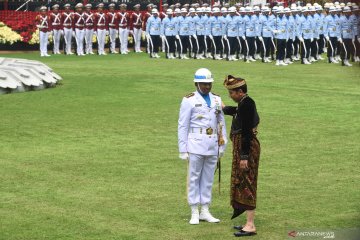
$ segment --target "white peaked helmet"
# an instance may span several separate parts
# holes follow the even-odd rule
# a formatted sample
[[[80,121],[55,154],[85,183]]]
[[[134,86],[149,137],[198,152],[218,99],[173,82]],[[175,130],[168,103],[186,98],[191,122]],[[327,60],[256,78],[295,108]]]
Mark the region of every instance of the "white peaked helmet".
[[[286,7],[284,10],[285,13],[290,13],[291,12],[290,8]]]
[[[181,12],[182,11],[178,8],[176,8],[174,12],[177,14],[180,14]]]
[[[345,6],[343,10],[344,14],[346,12],[351,12],[351,11],[350,7],[346,6],[346,8]]]
[[[173,14],[173,13],[172,9],[167,9],[166,12],[166,14]]]
[[[240,7],[239,12],[243,12],[241,13],[245,12],[245,8],[244,7]]]
[[[189,11],[191,13],[195,13],[195,8],[190,8]]]
[[[236,8],[234,7],[230,7],[229,10],[230,13],[235,13],[236,12]]]
[[[218,7],[214,7],[216,8],[213,8],[213,13],[220,13],[220,9]]]
[[[158,10],[155,8],[153,8],[151,12],[153,13],[151,14],[158,14]]]
[[[329,12],[335,12],[336,10],[334,6],[330,6],[329,8]]]
[[[227,13],[227,8],[226,7],[222,7],[221,10],[222,13]]]
[[[254,6],[253,9],[255,11],[260,11],[260,10],[259,6]]]
[[[182,8],[181,11],[181,13],[187,13],[187,9],[186,8]]]
[[[206,7],[205,10],[205,12],[210,13],[211,11],[211,7]]]
[[[194,82],[199,83],[207,83],[212,82],[214,81],[213,77],[211,73],[208,69],[204,68],[200,68],[195,72],[194,81]]]
[[[200,7],[196,9],[197,14],[198,13],[200,13],[204,12],[204,8]]]

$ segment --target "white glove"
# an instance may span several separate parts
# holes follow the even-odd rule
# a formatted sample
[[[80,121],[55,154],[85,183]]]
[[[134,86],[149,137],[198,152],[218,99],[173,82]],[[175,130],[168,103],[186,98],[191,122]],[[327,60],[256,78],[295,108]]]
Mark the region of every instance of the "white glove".
[[[109,35],[109,31],[107,29],[106,31],[106,35]]]
[[[246,37],[244,36],[241,37],[243,38],[241,39],[246,40]]]
[[[210,33],[209,37],[212,41],[213,39],[213,37]]]
[[[257,38],[262,42],[263,42],[263,37],[260,36],[260,37]]]
[[[341,37],[337,39],[339,42],[339,43],[343,43],[342,38]]]
[[[149,39],[151,38],[149,33],[146,33],[146,38]]]
[[[75,39],[76,35],[74,29],[72,32],[72,37],[74,37]]]
[[[64,30],[60,30],[60,34],[63,35],[64,35]]]
[[[356,37],[352,38],[352,41],[354,45],[355,43],[355,38]]]
[[[93,35],[97,37],[97,31],[95,31],[94,30]]]
[[[311,38],[311,42],[313,42],[313,40],[315,39]]]
[[[133,35],[133,30],[130,30],[130,34]]]
[[[224,40],[228,40],[227,36],[225,34],[223,37]]]
[[[197,39],[197,36],[194,34],[191,36],[195,39]]]
[[[164,35],[160,35],[160,38],[163,39],[164,39]]]
[[[305,42],[304,41],[303,37],[299,37],[299,41],[301,42]]]
[[[274,35],[275,34],[279,33],[279,31],[277,30],[273,30]]]
[[[180,39],[179,35],[175,35],[176,40],[177,39]]]
[[[330,40],[329,36],[325,36],[326,41],[329,41]]]
[[[357,39],[360,44],[360,37],[357,38]]]
[[[189,158],[189,154],[185,152],[186,153],[181,153],[179,154],[179,158],[183,160],[188,160]]]

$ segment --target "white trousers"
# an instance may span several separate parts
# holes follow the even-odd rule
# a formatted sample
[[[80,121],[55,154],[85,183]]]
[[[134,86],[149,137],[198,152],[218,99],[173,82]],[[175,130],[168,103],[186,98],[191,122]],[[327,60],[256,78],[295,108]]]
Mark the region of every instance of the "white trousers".
[[[40,31],[39,34],[40,42],[39,40],[40,44],[40,52],[41,56],[46,55],[47,53],[48,38],[49,32],[44,32]]]
[[[117,29],[111,28],[109,28],[109,32],[110,44],[110,52],[114,53],[115,52],[116,40],[118,32]]]
[[[134,37],[134,44],[135,52],[137,52],[141,51],[140,45],[141,47],[141,39],[142,31],[141,27],[140,29],[135,28],[133,29]]]
[[[97,32],[98,51],[99,54],[105,54],[105,48],[104,50],[105,44],[106,30],[104,29],[98,29]]]
[[[119,28],[119,32],[120,46],[120,50],[122,54],[127,53],[128,49],[128,37],[129,33],[128,29]]]
[[[72,37],[72,32],[73,30],[68,28],[64,28],[64,32],[65,48],[65,52],[66,54],[70,54],[71,53]]]
[[[84,54],[84,46],[85,30],[83,29],[77,29],[76,27],[75,32],[77,47],[77,54],[80,55]]]
[[[60,53],[59,46],[60,48],[60,46],[61,30],[58,30],[54,29],[53,32],[53,51],[56,55],[56,53]]]
[[[218,156],[206,156],[195,154],[190,153],[189,156],[188,189],[188,201],[189,205],[196,205],[200,204],[203,205],[211,203],[212,189],[215,171],[218,159]]]
[[[92,47],[92,42],[94,30],[92,29],[85,29],[85,53],[88,54],[92,53],[93,52]]]

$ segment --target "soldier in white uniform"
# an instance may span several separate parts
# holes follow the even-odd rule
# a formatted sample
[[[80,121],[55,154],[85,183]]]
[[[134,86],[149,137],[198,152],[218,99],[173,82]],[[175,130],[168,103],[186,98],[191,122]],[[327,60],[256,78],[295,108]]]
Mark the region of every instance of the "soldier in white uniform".
[[[188,185],[188,202],[191,208],[191,217],[190,224],[199,224],[199,220],[202,220],[213,223],[217,223],[221,221],[213,217],[209,211],[209,205],[211,202],[211,197],[213,181],[218,158],[223,156],[226,145],[226,130],[224,116],[221,107],[221,98],[211,92],[213,78],[211,73],[208,69],[202,68],[196,71],[194,80],[197,90],[183,98],[181,105],[178,126],[178,139],[180,158],[184,160],[189,160]],[[199,203],[201,207],[200,215],[198,207]]]

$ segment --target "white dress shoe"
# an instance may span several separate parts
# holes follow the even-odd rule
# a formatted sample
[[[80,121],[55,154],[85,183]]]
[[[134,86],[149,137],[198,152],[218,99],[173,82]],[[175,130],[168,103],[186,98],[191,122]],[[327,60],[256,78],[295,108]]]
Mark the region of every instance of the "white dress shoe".
[[[199,217],[200,220],[209,222],[210,223],[219,223],[220,221],[220,220],[212,216],[210,212],[207,210],[202,210]]]

